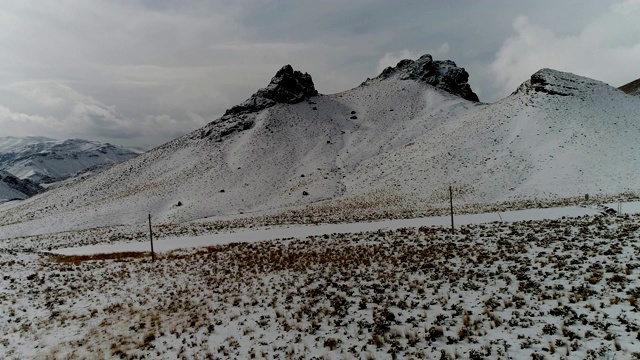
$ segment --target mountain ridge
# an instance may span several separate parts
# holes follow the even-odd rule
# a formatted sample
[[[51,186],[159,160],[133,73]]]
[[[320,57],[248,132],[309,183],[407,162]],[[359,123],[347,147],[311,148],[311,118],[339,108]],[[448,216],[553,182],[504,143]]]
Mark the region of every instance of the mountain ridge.
[[[359,211],[358,207],[380,211],[401,207],[422,206],[444,206],[449,184],[456,188],[456,204],[494,203],[504,201],[547,199],[585,195],[610,195],[640,189],[632,170],[640,166],[640,159],[634,156],[635,139],[640,136],[638,101],[601,82],[576,75],[543,68],[534,74],[508,97],[490,105],[465,99],[421,80],[408,78],[396,71],[385,77],[370,79],[363,85],[337,94],[296,97],[295,103],[277,102],[253,112],[240,112],[219,118],[199,129],[98,174],[37,196],[13,208],[11,213],[0,213],[0,225],[6,236],[29,233],[95,226],[142,223],[149,212],[161,222],[186,222],[211,217],[265,212],[320,203],[329,204],[335,201],[353,205],[352,212]],[[26,214],[32,220],[23,224],[7,225],[24,219]]]
[[[138,155],[140,151],[104,143],[82,139],[68,139],[62,141],[44,137],[27,137],[23,138],[11,137],[0,137],[0,169],[8,172],[22,179],[27,179],[36,183],[49,183],[62,180],[91,168],[103,166],[120,162]]]

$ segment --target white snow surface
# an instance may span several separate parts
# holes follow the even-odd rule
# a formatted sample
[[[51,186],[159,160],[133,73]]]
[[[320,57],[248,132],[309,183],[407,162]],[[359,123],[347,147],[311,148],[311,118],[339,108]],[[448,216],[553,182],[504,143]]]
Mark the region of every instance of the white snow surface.
[[[637,140],[640,136],[640,100],[601,82],[567,73],[544,69],[534,75],[544,83],[527,81],[512,95],[494,104],[473,103],[420,82],[399,79],[373,80],[351,90],[331,95],[320,95],[298,104],[279,104],[259,112],[214,121],[202,129],[177,139],[94,176],[48,191],[0,213],[0,238],[119,224],[143,224],[149,212],[159,221],[179,223],[203,218],[270,211],[320,202],[328,203],[357,196],[379,202],[380,194],[436,206],[446,203],[449,185],[453,185],[457,204],[493,203],[508,201],[619,194],[639,190]]]

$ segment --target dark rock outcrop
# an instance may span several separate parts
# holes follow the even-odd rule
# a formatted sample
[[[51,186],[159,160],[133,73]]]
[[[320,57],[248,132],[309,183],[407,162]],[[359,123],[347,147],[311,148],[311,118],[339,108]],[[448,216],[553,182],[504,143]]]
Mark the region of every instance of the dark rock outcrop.
[[[472,90],[468,82],[469,75],[464,68],[459,68],[452,60],[434,61],[431,55],[427,54],[422,56],[417,60],[412,60],[406,59],[402,60],[394,67],[387,67],[376,79],[383,80],[395,76],[402,80],[409,79],[423,82],[441,89],[468,100],[478,102],[479,98]]]
[[[307,98],[318,94],[311,77],[308,73],[303,73],[299,71],[294,71],[291,65],[284,65],[271,80],[267,87],[260,89],[248,99],[242,103],[231,108],[226,111],[222,118],[245,113],[254,112],[264,109],[279,103],[286,103],[291,104],[300,102]]]
[[[514,94],[521,92],[529,94],[534,93],[539,93],[554,96],[579,96],[582,92],[603,84],[595,80],[579,76],[571,73],[545,68],[535,73],[526,81],[520,85]]]
[[[6,185],[15,190],[26,195],[26,197],[30,197],[35,195],[44,191],[44,188],[37,184],[27,179],[20,179],[4,171],[0,171],[0,181],[4,182]]]
[[[640,79],[637,79],[618,88],[620,90],[626,93],[631,95],[640,96]]]

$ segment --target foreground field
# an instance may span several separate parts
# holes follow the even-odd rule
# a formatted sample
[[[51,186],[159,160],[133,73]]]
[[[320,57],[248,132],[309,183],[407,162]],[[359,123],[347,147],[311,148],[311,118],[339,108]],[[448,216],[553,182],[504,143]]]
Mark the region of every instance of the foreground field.
[[[638,308],[640,263],[639,216],[593,216],[570,219],[465,225],[453,236],[445,229],[428,227],[257,242],[231,244],[165,254],[154,263],[131,253],[112,260],[92,260],[81,257],[51,257],[28,253],[1,252],[0,358],[160,358],[375,359],[400,358],[451,359],[640,358],[640,319]]]

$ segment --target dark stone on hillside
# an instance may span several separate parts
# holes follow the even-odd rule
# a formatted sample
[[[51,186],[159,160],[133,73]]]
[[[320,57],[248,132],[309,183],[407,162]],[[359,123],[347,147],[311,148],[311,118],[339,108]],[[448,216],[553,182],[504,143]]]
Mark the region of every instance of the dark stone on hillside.
[[[244,113],[255,112],[272,106],[278,103],[283,103],[292,104],[300,102],[310,97],[318,94],[311,77],[308,73],[303,73],[299,71],[294,71],[291,65],[284,65],[271,80],[268,86],[259,90],[244,102],[229,109],[224,114],[223,118]]]
[[[547,74],[543,71],[539,71],[532,75],[530,79],[530,85],[533,90],[550,94],[550,95],[569,96],[570,94],[547,88],[546,85],[550,85],[545,76]]]
[[[467,83],[469,75],[464,68],[459,68],[452,60],[434,61],[431,55],[427,54],[422,56],[417,60],[402,59],[395,67],[387,67],[376,79],[383,80],[398,74],[400,80],[405,80],[410,79],[426,83],[468,100],[478,102],[479,98],[472,90],[469,84]],[[368,80],[362,84],[367,84]]]

